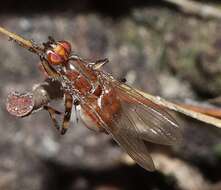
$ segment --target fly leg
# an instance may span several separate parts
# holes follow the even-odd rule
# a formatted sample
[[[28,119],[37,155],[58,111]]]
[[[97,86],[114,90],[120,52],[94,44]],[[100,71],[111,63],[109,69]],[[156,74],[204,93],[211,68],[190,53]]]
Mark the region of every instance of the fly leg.
[[[73,103],[73,99],[71,95],[67,93],[65,95],[65,111],[64,115],[63,120],[61,131],[61,134],[65,134],[69,126],[69,122],[70,120]],[[60,74],[53,68],[43,56],[40,56],[41,62],[42,67],[43,67],[47,74],[48,74],[49,78],[55,79],[59,79],[60,78]],[[46,109],[49,113],[53,122],[55,127],[58,129],[60,129],[58,124],[55,118],[55,114],[59,113],[57,111],[50,107],[46,107]]]
[[[61,130],[61,134],[64,135],[66,132],[69,126],[69,122],[71,117],[71,115],[73,104],[73,99],[71,95],[66,93],[65,96],[65,111],[63,121]]]
[[[41,63],[43,71],[45,71],[49,77],[50,78],[59,78],[60,76],[60,75],[48,62],[43,56],[40,56]]]
[[[109,62],[109,59],[107,58],[103,58],[105,59],[100,59],[94,62],[89,63],[89,66],[96,70],[97,69],[101,68],[102,66]],[[77,55],[72,55],[68,58],[72,60],[87,62],[86,61]]]
[[[96,70],[100,68],[109,62],[109,59],[107,58],[103,58],[105,59],[101,59],[96,61],[92,63],[90,63],[90,66],[92,66],[92,68]]]
[[[49,78],[49,76],[47,72],[43,66],[42,63],[39,63],[38,66],[39,71],[42,73],[45,79]]]
[[[75,99],[73,105],[74,103],[75,114],[76,118],[75,116],[76,120],[76,122],[77,124],[79,120],[78,116],[77,107],[80,103],[81,102],[77,99]]]
[[[58,131],[60,128],[60,127],[56,119],[56,114],[59,115],[63,114],[59,111],[49,106],[45,106],[43,107],[47,112],[48,110],[48,112],[53,123],[53,125]]]

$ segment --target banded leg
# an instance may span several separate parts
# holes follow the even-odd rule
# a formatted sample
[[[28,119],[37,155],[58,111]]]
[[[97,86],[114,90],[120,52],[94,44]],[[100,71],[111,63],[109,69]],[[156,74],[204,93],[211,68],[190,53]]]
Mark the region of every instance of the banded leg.
[[[64,135],[66,132],[69,126],[69,122],[71,117],[71,115],[73,104],[73,99],[71,95],[66,93],[65,96],[65,111],[63,121],[61,130],[61,134]]]
[[[53,125],[58,131],[60,128],[60,127],[56,119],[56,114],[59,115],[63,114],[59,111],[49,106],[45,106],[43,107],[47,112],[48,110],[48,112],[53,123]]]

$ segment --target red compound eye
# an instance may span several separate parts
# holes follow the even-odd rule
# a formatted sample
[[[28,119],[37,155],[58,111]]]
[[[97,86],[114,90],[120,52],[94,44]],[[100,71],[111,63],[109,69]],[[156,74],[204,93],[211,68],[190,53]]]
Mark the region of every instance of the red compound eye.
[[[50,50],[47,52],[47,57],[49,62],[55,65],[57,65],[61,64],[65,61],[63,57],[56,53]]]
[[[71,53],[71,44],[69,42],[65,41],[59,41],[58,44],[62,46],[65,50],[68,55]]]

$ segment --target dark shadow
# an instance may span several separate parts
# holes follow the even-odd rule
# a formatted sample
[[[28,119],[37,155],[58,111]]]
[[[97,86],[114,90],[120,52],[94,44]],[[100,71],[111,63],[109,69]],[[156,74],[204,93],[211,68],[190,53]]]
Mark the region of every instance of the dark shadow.
[[[220,180],[221,161],[220,159],[214,159],[213,163],[208,164],[208,161],[206,160],[204,160],[200,158],[198,160],[196,157],[195,163],[193,160],[192,164],[193,162],[198,168],[204,176],[214,183],[219,182]]]
[[[148,172],[138,166],[128,167],[124,166],[102,171],[98,171],[69,168],[50,162],[46,162],[45,167],[47,168],[47,172],[45,176],[44,186],[44,190],[52,189],[57,190],[65,189],[66,190],[71,190],[78,189],[85,190],[89,189],[91,190],[102,186],[109,187],[116,187],[117,189],[132,190],[138,189],[140,190],[153,189],[176,190],[176,185],[175,181],[173,177],[166,177],[161,174],[157,172]],[[81,180],[81,187],[79,187],[79,179],[83,180],[86,185],[82,184]]]
[[[48,1],[42,0],[35,1],[29,0],[25,0],[21,2],[14,0],[8,0],[3,2],[5,3],[0,6],[0,10],[1,14],[27,14],[52,13],[56,14],[63,13],[73,13],[77,14],[81,12],[94,12],[99,13],[103,15],[114,17],[120,17],[129,13],[133,8],[151,6],[172,6],[160,0],[159,1],[149,0],[122,0],[114,1],[92,0],[94,1],[86,0],[65,0],[61,1],[47,0]]]

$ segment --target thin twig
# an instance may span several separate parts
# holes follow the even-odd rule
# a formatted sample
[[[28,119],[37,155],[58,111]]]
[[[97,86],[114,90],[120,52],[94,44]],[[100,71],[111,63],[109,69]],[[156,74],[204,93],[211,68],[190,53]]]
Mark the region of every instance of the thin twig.
[[[221,128],[221,120],[204,114],[194,111],[190,110],[192,109],[187,109],[174,103],[165,100],[165,99],[158,97],[153,96],[147,93],[140,91],[139,91],[143,96],[149,99],[155,103],[167,108],[176,112],[178,112],[185,115],[195,119],[203,122],[206,123],[213,125],[219,128]]]
[[[191,0],[164,0],[164,1],[175,5],[179,8],[184,12],[188,13],[189,14],[193,14],[199,16],[203,18],[212,18],[221,19],[221,10],[218,8],[205,4],[197,2],[195,2]]]
[[[189,104],[185,103],[175,103],[178,105],[189,110],[190,110],[201,113],[211,116],[216,118],[221,119],[221,109],[216,107],[208,106],[207,104],[207,106],[203,104],[202,105],[200,104],[196,105],[188,103]]]
[[[178,112],[190,117],[209,124],[216,126],[216,127],[221,128],[221,120],[215,118],[198,112],[190,110],[176,104],[170,102],[158,97],[153,96],[147,93],[140,91],[141,94],[145,97],[149,99],[155,103],[174,111]],[[43,52],[44,49],[39,46],[36,46],[32,41],[24,39],[23,37],[17,35],[17,34],[10,32],[5,29],[1,27],[0,28],[0,32],[4,34],[12,39],[20,45],[25,48],[32,51],[36,51],[33,53],[39,53]],[[166,0],[169,1],[173,1],[171,0]],[[127,88],[127,86],[124,87]]]
[[[43,47],[40,46],[34,43],[33,41],[25,39],[22,37],[16,34],[11,32],[0,26],[0,33],[1,33],[9,37],[9,39],[14,41],[18,44],[24,48],[29,50],[30,51],[35,53],[38,54],[42,53],[44,51]]]

